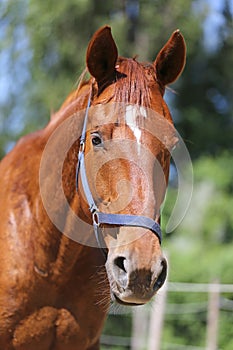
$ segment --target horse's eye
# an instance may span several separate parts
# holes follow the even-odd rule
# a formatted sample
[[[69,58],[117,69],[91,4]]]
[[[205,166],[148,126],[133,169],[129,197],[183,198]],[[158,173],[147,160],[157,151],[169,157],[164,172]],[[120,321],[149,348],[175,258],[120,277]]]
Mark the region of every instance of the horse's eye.
[[[95,133],[93,134],[92,135],[92,142],[93,146],[101,146],[102,144],[102,139],[99,134]]]

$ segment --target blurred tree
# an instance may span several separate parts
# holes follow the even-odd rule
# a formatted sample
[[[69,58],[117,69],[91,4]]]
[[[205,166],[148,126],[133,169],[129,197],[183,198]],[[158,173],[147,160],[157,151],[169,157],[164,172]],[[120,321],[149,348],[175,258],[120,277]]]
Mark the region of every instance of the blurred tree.
[[[13,141],[22,134],[45,124],[49,117],[49,112],[58,108],[70,90],[74,88],[78,77],[85,67],[85,53],[88,42],[91,36],[97,28],[106,23],[110,24],[121,55],[131,56],[138,54],[141,60],[147,59],[154,60],[158,51],[178,25],[185,35],[191,48],[196,40],[197,42],[201,32],[201,16],[193,14],[192,5],[192,0],[179,0],[175,2],[168,0],[163,2],[151,0],[123,0],[117,1],[71,0],[67,2],[58,2],[54,0],[49,0],[45,2],[39,2],[35,0],[10,0],[2,3],[1,16],[3,20],[1,24],[2,29],[6,27],[7,35],[2,35],[4,44],[9,56],[7,63],[8,67],[13,67],[19,77],[15,87],[15,95],[12,104],[7,100],[2,109],[2,118],[5,122],[4,131],[10,130],[9,121],[12,114],[12,122],[16,124],[14,138],[10,133],[6,136]],[[25,57],[26,62],[22,68],[18,60],[19,54]],[[4,153],[5,143],[4,141],[0,153]],[[16,112],[13,105],[21,106]],[[9,69],[8,79],[13,79]],[[19,38],[20,27],[22,34]],[[16,50],[18,55],[13,54]]]
[[[30,58],[30,53],[28,49],[28,38],[25,25],[24,26],[25,19],[26,5],[24,1],[20,2],[10,1],[4,1],[0,3],[0,67],[1,67],[0,82],[0,158],[19,136],[21,132],[25,132],[25,123],[32,124],[29,120],[25,121],[25,115],[22,111],[27,100],[26,84],[30,77],[28,66]]]
[[[232,149],[233,121],[233,102],[232,98],[233,88],[233,71],[231,68],[233,60],[233,15],[230,9],[230,0],[223,0],[222,19],[222,24],[219,29],[218,36],[218,41],[213,49],[210,51],[206,45],[204,40],[199,39],[195,50],[191,54],[179,88],[179,94],[175,99],[175,105],[179,112],[177,120],[177,127],[184,139],[188,141],[187,144],[192,156],[198,157],[202,153],[214,155],[220,154],[225,149]]]
[[[93,32],[101,25],[109,23],[118,44],[120,54],[130,56],[138,54],[140,60],[153,60],[161,47],[166,41],[173,30],[179,27],[184,34],[187,42],[188,54],[186,70],[177,85],[180,93],[175,96],[168,92],[168,98],[173,102],[176,125],[188,144],[191,155],[196,157],[204,152],[214,154],[231,146],[232,122],[232,112],[233,108],[231,94],[233,87],[233,72],[230,68],[233,60],[233,45],[232,14],[229,0],[223,0],[224,4],[222,11],[223,22],[218,33],[219,40],[215,49],[210,51],[204,43],[203,37],[204,33],[202,24],[206,15],[206,8],[200,5],[201,1],[187,0],[167,1],[143,0],[100,1],[88,0],[72,0],[58,3],[54,0],[39,2],[35,0],[9,0],[1,4],[1,46],[2,52],[1,59],[5,64],[5,80],[8,79],[8,89],[4,92],[5,99],[0,99],[1,115],[1,128],[6,137],[1,137],[0,154],[3,154],[7,138],[13,141],[23,133],[42,125],[48,120],[49,112],[57,109],[71,89],[75,87],[75,82],[85,66],[85,53],[88,42]],[[0,87],[4,87],[4,81],[0,81]]]

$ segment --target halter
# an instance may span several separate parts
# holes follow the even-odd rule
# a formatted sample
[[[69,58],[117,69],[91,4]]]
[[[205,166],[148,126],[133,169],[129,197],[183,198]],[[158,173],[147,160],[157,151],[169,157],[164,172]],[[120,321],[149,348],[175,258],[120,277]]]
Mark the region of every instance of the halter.
[[[103,238],[101,230],[101,225],[105,224],[115,226],[123,226],[140,227],[148,229],[154,233],[158,238],[161,245],[162,235],[161,228],[159,224],[149,217],[133,215],[117,214],[113,214],[100,212],[95,202],[90,189],[87,177],[85,165],[85,157],[84,157],[86,138],[86,131],[88,118],[88,114],[91,103],[91,94],[90,94],[85,114],[84,119],[83,127],[81,136],[78,157],[78,161],[76,169],[76,190],[78,190],[79,178],[79,173],[80,176],[84,193],[89,206],[90,213],[92,214],[92,220],[93,224],[94,232],[98,246],[102,251],[106,258],[106,250],[103,248],[105,244]]]

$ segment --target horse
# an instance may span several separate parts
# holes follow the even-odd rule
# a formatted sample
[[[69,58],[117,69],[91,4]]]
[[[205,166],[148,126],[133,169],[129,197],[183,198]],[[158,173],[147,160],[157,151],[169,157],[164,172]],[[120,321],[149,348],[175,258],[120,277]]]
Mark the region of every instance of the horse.
[[[167,273],[167,263],[161,248],[160,208],[165,195],[169,172],[170,151],[177,141],[170,112],[163,98],[166,86],[174,82],[180,76],[185,64],[186,48],[184,38],[179,30],[174,31],[169,39],[159,52],[153,63],[141,63],[135,58],[118,57],[118,50],[109,26],[103,26],[94,34],[88,46],[86,56],[86,76],[81,79],[79,85],[68,97],[44,129],[23,137],[0,163],[0,210],[1,214],[0,237],[1,246],[0,263],[0,350],[99,350],[101,333],[111,302],[132,306],[145,304],[153,297],[164,283]]]

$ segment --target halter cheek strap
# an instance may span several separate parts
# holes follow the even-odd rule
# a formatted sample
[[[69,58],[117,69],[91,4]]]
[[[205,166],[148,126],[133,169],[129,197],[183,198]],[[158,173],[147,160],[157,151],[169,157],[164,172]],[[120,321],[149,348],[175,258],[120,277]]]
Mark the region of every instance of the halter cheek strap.
[[[84,122],[81,136],[80,141],[80,145],[78,157],[78,161],[76,169],[76,188],[78,191],[79,181],[79,174],[81,180],[83,189],[86,199],[88,203],[89,209],[92,215],[93,225],[95,236],[99,247],[102,251],[106,258],[106,252],[104,248],[105,244],[103,238],[101,230],[101,225],[123,226],[136,227],[140,227],[148,229],[152,232],[158,237],[160,244],[162,240],[162,234],[160,225],[152,219],[148,217],[142,216],[133,215],[117,214],[104,213],[99,211],[91,192],[88,181],[87,176],[85,165],[85,157],[84,157],[86,137],[86,132],[88,116],[88,112],[90,107],[91,101],[91,96],[90,94],[86,111],[84,118]]]

